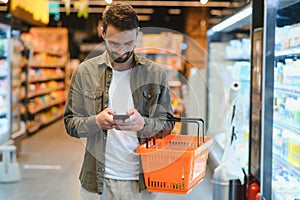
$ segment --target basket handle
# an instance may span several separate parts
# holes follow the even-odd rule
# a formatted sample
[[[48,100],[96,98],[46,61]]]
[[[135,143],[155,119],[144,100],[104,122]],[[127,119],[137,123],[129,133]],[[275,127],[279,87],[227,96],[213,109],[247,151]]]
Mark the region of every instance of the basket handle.
[[[203,136],[202,140],[203,144],[205,142],[204,137],[204,120],[201,118],[193,118],[179,117],[181,118],[177,117],[172,117],[168,116],[166,120],[167,121],[179,122],[186,123],[196,123],[197,125],[197,134],[198,138],[197,143],[198,143],[198,147],[200,147],[200,123],[202,123],[202,138]]]

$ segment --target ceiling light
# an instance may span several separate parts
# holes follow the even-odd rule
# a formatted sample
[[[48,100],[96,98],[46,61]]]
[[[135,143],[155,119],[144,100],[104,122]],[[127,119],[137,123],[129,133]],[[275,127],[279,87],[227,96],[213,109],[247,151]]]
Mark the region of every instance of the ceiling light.
[[[207,0],[200,0],[200,3],[203,5],[207,3],[209,1]]]
[[[106,0],[104,1],[108,4],[110,4],[114,1],[112,0]]]
[[[241,21],[249,17],[252,13],[252,6],[247,6],[247,7],[236,14],[226,19],[220,23],[215,26],[211,28],[211,31],[216,32],[223,31],[230,26],[232,26],[240,21]]]
[[[0,2],[7,3],[8,3],[8,0],[0,0]]]

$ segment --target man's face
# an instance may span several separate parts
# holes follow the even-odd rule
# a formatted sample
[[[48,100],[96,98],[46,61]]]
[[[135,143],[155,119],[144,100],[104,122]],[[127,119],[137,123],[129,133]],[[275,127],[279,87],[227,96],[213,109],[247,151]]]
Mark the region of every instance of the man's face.
[[[131,56],[135,47],[136,43],[137,35],[137,29],[135,29],[124,31],[120,31],[111,25],[107,25],[106,33],[103,33],[103,37],[106,43],[107,50],[110,56],[113,61],[119,63],[123,63],[127,61]]]

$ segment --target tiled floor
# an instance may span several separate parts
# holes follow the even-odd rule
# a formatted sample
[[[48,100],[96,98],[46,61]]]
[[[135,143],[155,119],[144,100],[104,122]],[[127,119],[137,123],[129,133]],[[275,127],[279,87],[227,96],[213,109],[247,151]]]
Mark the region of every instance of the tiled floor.
[[[15,183],[0,183],[0,199],[3,200],[79,200],[79,188],[80,188],[78,176],[83,156],[84,146],[80,140],[70,137],[65,133],[62,120],[60,120],[41,130],[35,134],[23,140],[21,154],[18,158],[21,172],[22,180]],[[159,200],[211,200],[212,198],[211,170],[208,167],[204,180],[200,183],[187,195],[178,195],[162,193],[159,194]]]

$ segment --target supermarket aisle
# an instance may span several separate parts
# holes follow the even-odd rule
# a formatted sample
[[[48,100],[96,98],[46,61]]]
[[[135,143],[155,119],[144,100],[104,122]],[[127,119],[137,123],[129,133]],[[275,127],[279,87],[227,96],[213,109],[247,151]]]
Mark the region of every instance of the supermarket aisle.
[[[22,180],[20,182],[7,184],[0,184],[0,199],[7,200],[58,200],[75,200],[79,199],[78,191],[79,189],[78,177],[77,175],[79,171],[84,148],[80,141],[67,136],[64,131],[62,119],[43,129],[30,137],[26,138],[22,143],[22,152],[18,159],[21,171]]]
[[[22,178],[21,182],[5,184],[0,183],[0,199],[7,200],[63,200],[79,200],[78,192],[80,187],[79,183],[78,176],[83,155],[84,147],[80,140],[68,136],[63,129],[63,120],[58,120],[58,121],[40,131],[32,136],[25,139],[22,144],[22,152],[18,159],[20,166]],[[187,195],[159,194],[159,200],[195,200],[201,198],[201,200],[212,200],[211,171],[208,169],[205,179],[200,183]]]

